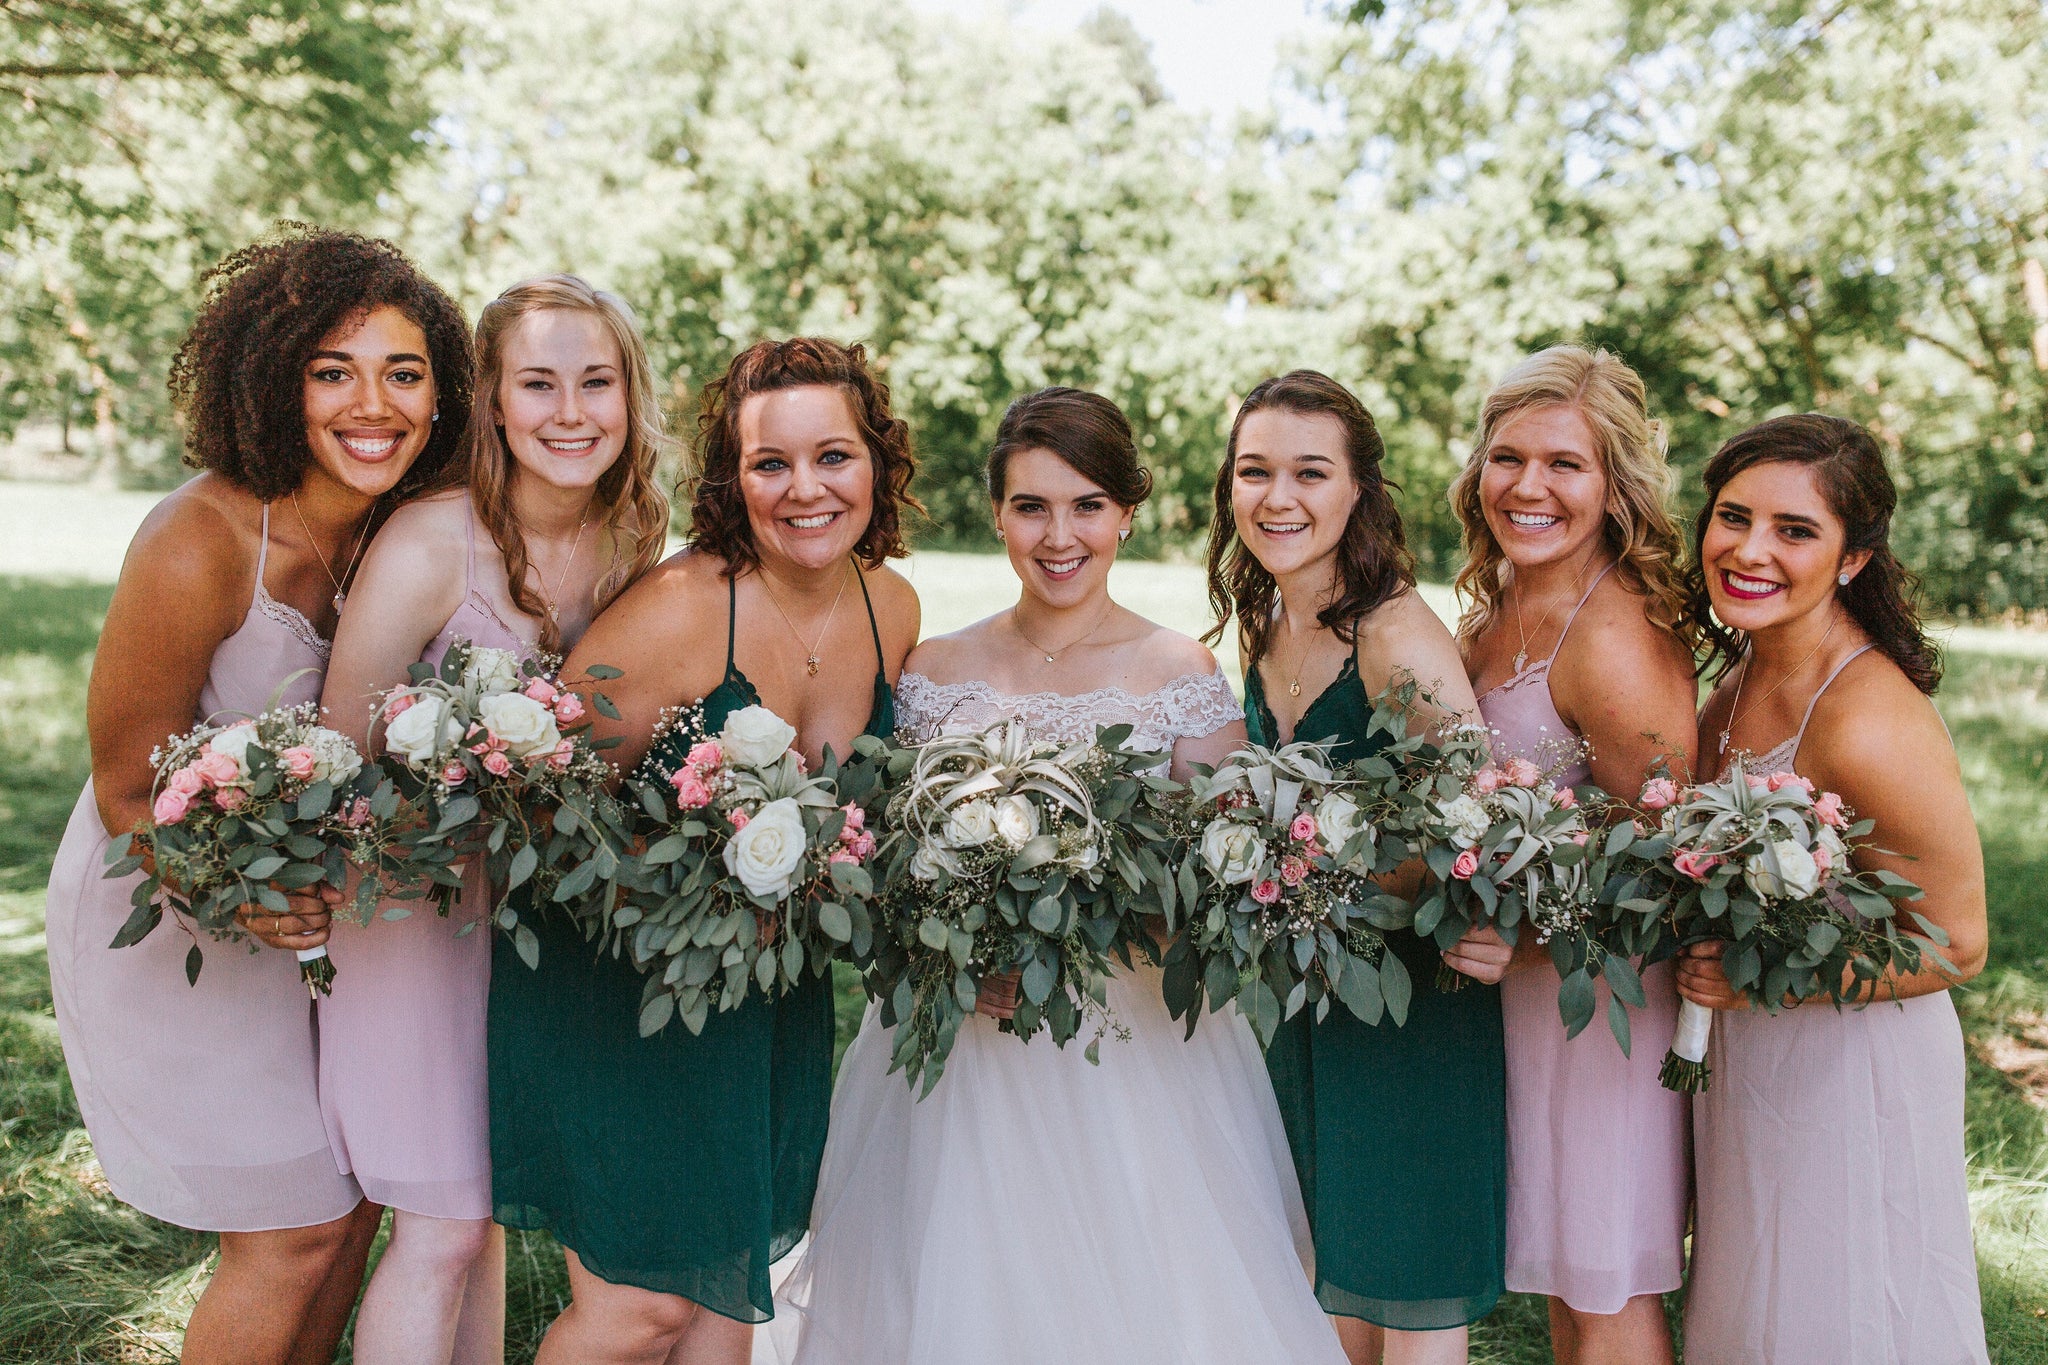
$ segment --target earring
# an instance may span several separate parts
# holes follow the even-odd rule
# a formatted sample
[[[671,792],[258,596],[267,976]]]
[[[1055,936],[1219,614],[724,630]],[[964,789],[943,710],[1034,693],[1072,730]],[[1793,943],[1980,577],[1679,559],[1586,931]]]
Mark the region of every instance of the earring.
[[[1851,574],[1846,571],[1842,571],[1838,576],[1838,586],[1847,587],[1851,580]]]
[[[440,419],[440,414],[437,408],[432,414],[431,421],[437,423]]]
[[[1006,536],[1004,530],[999,526],[995,528],[995,535],[999,542],[1006,542]]]
[[[1128,540],[1131,533],[1130,528],[1122,528],[1117,535],[1120,543]]]

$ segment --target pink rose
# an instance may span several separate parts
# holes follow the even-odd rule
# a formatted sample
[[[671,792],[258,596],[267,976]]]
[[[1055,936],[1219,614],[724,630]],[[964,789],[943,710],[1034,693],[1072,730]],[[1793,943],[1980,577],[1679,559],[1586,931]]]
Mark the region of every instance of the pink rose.
[[[168,787],[158,795],[152,806],[152,819],[159,825],[175,824],[184,820],[192,803],[192,794]]]
[[[295,780],[306,781],[312,778],[315,770],[315,756],[309,747],[301,745],[287,748],[278,755],[279,762],[289,776]]]
[[[494,776],[503,777],[510,773],[512,765],[506,753],[496,750],[483,754],[482,763],[486,771]]]
[[[744,810],[736,809],[728,814],[728,819],[735,832],[744,829],[749,822],[750,817]]]
[[[848,847],[840,847],[833,850],[829,856],[828,862],[836,864],[847,864],[858,865],[861,859]]]
[[[1831,790],[1820,794],[1813,804],[1815,815],[1824,824],[1837,829],[1846,827],[1848,823],[1843,801],[1840,795]]]
[[[1312,813],[1304,811],[1297,814],[1290,825],[1289,834],[1295,841],[1306,842],[1314,839],[1317,833],[1317,826]]]
[[[402,693],[391,698],[386,704],[382,713],[384,721],[388,723],[415,705],[416,699],[411,695]]]
[[[676,798],[679,809],[686,810],[700,809],[710,804],[712,797],[710,789],[692,768],[686,767],[678,770],[672,780],[676,790]]]
[[[1769,791],[1776,792],[1788,787],[1800,787],[1810,796],[1814,795],[1815,787],[1811,780],[1792,772],[1780,771],[1769,775],[1765,781]]]
[[[560,690],[544,678],[536,677],[531,679],[523,690],[523,694],[529,698],[544,705],[551,705],[560,694]]]
[[[1750,773],[1747,778],[1748,786],[1753,793],[1765,793],[1773,789],[1766,777]]]
[[[1584,831],[1580,831],[1572,836],[1572,842],[1579,846],[1583,847],[1587,845],[1589,838],[1588,832]]]
[[[865,810],[857,804],[850,803],[842,808],[846,818],[846,822],[841,832],[840,839],[850,842],[865,829]]]
[[[1656,811],[1666,808],[1678,799],[1678,787],[1673,779],[1658,776],[1645,783],[1639,799],[1642,806],[1647,810]]]
[[[1479,868],[1479,857],[1475,849],[1465,849],[1459,853],[1453,865],[1452,877],[1459,880],[1469,880]]]
[[[224,811],[232,812],[247,803],[248,793],[241,788],[229,787],[218,791],[214,798],[218,807]]]
[[[338,817],[339,821],[345,828],[358,829],[369,823],[371,818],[370,801],[365,797],[356,797],[348,804]]]
[[[1282,894],[1280,884],[1272,878],[1266,878],[1258,881],[1252,888],[1251,895],[1255,902],[1264,905],[1274,904],[1280,899]]]
[[[686,759],[687,764],[700,770],[714,768],[723,762],[724,757],[721,746],[715,740],[705,740],[697,743],[689,750]]]
[[[585,709],[579,697],[575,693],[563,692],[554,703],[554,711],[558,722],[564,724],[572,724],[580,720],[585,715]]]
[[[232,757],[208,751],[190,766],[201,777],[207,786],[220,787],[233,783],[241,777],[240,768]]]
[[[1310,840],[1301,848],[1300,853],[1303,858],[1310,859],[1321,857],[1326,851],[1318,840]]]
[[[1565,809],[1574,809],[1577,805],[1577,799],[1574,791],[1567,787],[1560,787],[1557,791],[1555,797],[1555,804],[1559,807]]]
[[[1483,795],[1493,794],[1507,781],[1501,769],[1491,763],[1480,769],[1474,776],[1472,785],[1476,791]]]
[[[458,760],[451,760],[444,767],[441,773],[442,780],[449,786],[459,785],[468,778],[468,768]]]
[[[872,832],[862,830],[847,847],[853,852],[857,859],[863,861],[872,855],[876,847],[876,840]]]
[[[565,770],[570,767],[574,757],[574,745],[572,741],[565,739],[558,743],[554,750],[546,755],[546,761],[558,770]]]
[[[179,769],[170,776],[167,785],[169,790],[177,791],[189,798],[198,794],[204,789],[205,780],[191,765]]]
[[[1812,855],[1817,872],[1824,875],[1831,871],[1832,857],[1825,845],[1816,845],[1812,851]]]
[[[1529,759],[1517,757],[1509,761],[1505,767],[1504,774],[1509,782],[1518,787],[1534,787],[1541,781],[1542,775],[1541,770]]]
[[[1281,879],[1287,886],[1298,886],[1305,880],[1310,870],[1310,866],[1306,858],[1290,855],[1281,859],[1279,870]]]
[[[1698,882],[1705,882],[1721,860],[1717,856],[1688,849],[1679,849],[1673,855],[1673,865],[1680,874]]]

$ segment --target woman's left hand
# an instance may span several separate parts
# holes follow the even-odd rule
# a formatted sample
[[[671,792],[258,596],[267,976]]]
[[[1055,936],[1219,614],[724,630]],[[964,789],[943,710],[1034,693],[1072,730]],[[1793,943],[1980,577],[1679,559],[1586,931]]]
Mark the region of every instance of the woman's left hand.
[[[1443,954],[1444,962],[1455,970],[1485,984],[1497,984],[1506,973],[1514,952],[1492,925],[1471,929]]]
[[[1717,1010],[1746,1009],[1748,1005],[1747,995],[1731,989],[1723,965],[1723,955],[1728,945],[1720,940],[1691,944],[1682,950],[1677,958],[1676,985],[1681,996],[1695,1004]]]

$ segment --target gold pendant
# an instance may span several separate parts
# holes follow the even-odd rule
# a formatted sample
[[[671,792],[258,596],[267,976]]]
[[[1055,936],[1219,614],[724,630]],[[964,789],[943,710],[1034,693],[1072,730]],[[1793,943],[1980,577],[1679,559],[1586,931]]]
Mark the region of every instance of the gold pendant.
[[[1515,655],[1512,664],[1512,670],[1513,674],[1519,674],[1525,670],[1527,662],[1527,650],[1522,650]]]
[[[1292,697],[1298,697],[1301,692],[1300,682],[1297,680],[1289,684],[1289,695]]]
[[[345,603],[345,593],[341,591],[337,591],[333,596],[331,600],[334,608],[337,614],[341,612]]]
[[[812,653],[807,659],[807,670],[809,675],[814,677],[818,674],[820,663],[819,657]]]

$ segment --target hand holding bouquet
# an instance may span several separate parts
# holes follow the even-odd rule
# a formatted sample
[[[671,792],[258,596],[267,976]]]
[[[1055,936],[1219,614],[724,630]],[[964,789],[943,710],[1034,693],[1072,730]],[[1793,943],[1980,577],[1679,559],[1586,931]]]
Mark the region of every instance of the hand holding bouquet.
[[[1213,1011],[1232,999],[1266,1046],[1282,1021],[1311,1005],[1322,1020],[1334,996],[1366,1024],[1377,1024],[1384,1013],[1403,1024],[1412,990],[1406,967],[1387,948],[1381,930],[1405,923],[1405,906],[1369,879],[1397,868],[1407,855],[1405,843],[1378,837],[1385,788],[1353,770],[1333,769],[1324,746],[1294,742],[1277,750],[1249,745],[1192,779],[1187,797],[1191,847],[1178,872],[1186,922],[1167,954],[1164,988],[1169,1009],[1194,1029],[1204,995]]]
[[[796,986],[806,974],[823,975],[841,949],[865,946],[873,931],[867,904],[874,892],[867,864],[877,848],[861,807],[842,798],[838,763],[811,775],[793,746],[797,731],[763,706],[734,710],[717,736],[698,740],[673,772],[647,765],[629,784],[651,827],[648,846],[630,861],[621,898],[600,922],[647,977],[639,1017],[641,1035],[652,1035],[677,1016],[691,1033],[700,1033],[711,1010],[737,1008],[751,986],[771,1000]],[[691,708],[667,718],[655,744],[668,732],[701,733]]]
[[[390,824],[399,807],[399,795],[347,737],[318,724],[320,707],[309,702],[230,724],[203,724],[152,752],[154,784],[151,822],[140,827],[130,848],[114,845],[108,877],[121,877],[147,866],[150,873],[133,893],[134,910],[109,946],[125,947],[146,937],[161,921],[163,901],[218,939],[242,938],[236,914],[257,906],[279,916],[292,911],[285,894],[324,885],[343,889],[352,862],[367,871],[358,894],[375,899],[385,875],[402,875],[404,860]],[[323,946],[297,951],[302,975],[312,991],[327,993],[335,974]],[[187,979],[196,983],[204,959],[196,940],[186,956]]]
[[[1838,1005],[1875,997],[1887,973],[1912,974],[1928,961],[1948,967],[1938,948],[1948,942],[1939,927],[1908,909],[1924,940],[1900,928],[1895,902],[1920,898],[1919,888],[1889,871],[1856,872],[1850,859],[1874,826],[1855,818],[1837,793],[1815,791],[1812,781],[1793,773],[1750,774],[1738,762],[1727,779],[1677,790],[1667,781],[1652,780],[1641,797],[1642,805],[1663,811],[1658,836],[1670,884],[1672,933],[1683,943],[1726,940],[1723,964],[1730,986],[1767,1011],[1824,995]],[[1705,1058],[1713,1011],[1682,999],[1676,1039],[1663,1065],[1663,1083],[1673,1090],[1699,1092],[1712,1079]]]

